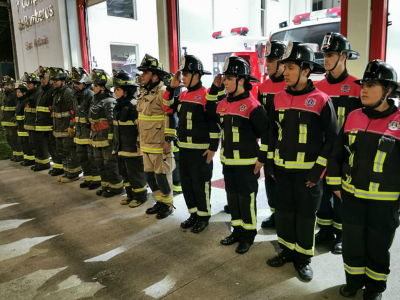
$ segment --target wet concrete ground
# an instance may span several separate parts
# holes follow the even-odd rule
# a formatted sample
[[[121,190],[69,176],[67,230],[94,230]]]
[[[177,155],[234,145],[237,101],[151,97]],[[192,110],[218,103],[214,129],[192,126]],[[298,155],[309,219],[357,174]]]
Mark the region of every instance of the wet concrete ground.
[[[235,246],[222,246],[218,241],[229,234],[230,215],[223,213],[223,207],[226,203],[225,191],[217,187],[212,188],[212,216],[210,226],[202,234],[194,234],[187,230],[182,230],[179,225],[188,215],[182,194],[174,198],[176,209],[173,215],[163,220],[156,220],[154,216],[145,215],[144,211],[153,204],[154,197],[150,195],[150,201],[138,208],[132,209],[118,204],[122,196],[108,199],[96,196],[94,191],[78,188],[82,180],[66,184],[59,183],[45,171],[36,173],[13,162],[0,161],[0,300],[22,299],[68,300],[76,299],[269,299],[343,299],[338,292],[339,286],[345,282],[342,257],[331,253],[329,244],[317,248],[316,255],[311,262],[315,278],[309,283],[300,282],[291,264],[275,269],[266,266],[266,260],[274,256],[278,245],[274,230],[260,229],[261,221],[270,214],[266,198],[263,178],[259,182],[260,187],[257,199],[259,228],[256,242],[246,255],[235,254]],[[400,299],[400,242],[396,238],[392,250],[392,270],[383,299]],[[222,176],[220,164],[216,158],[213,181],[215,186],[220,186]],[[355,299],[363,299],[361,290]]]

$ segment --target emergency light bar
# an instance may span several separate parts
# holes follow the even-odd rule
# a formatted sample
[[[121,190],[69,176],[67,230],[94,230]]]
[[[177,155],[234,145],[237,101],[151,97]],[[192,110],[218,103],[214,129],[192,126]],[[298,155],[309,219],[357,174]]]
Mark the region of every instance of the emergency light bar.
[[[341,7],[333,7],[335,8],[331,8],[318,11],[314,11],[310,13],[300,14],[295,16],[293,20],[294,25],[298,25],[305,21],[308,21],[321,18],[332,18],[341,17]]]
[[[235,28],[231,29],[230,33],[235,36],[238,35],[242,36],[246,36],[246,35],[249,31],[250,30],[246,27],[237,27],[239,28]],[[217,31],[212,34],[212,37],[215,39],[219,39],[224,37],[224,35],[222,35],[222,31]]]
[[[212,35],[212,36],[214,39],[218,39],[224,37],[222,35],[222,31],[217,31],[219,32],[214,32]]]

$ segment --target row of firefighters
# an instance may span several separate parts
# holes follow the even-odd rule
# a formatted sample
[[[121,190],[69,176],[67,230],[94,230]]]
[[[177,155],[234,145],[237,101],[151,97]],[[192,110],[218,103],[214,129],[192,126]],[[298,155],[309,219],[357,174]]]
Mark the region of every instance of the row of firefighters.
[[[145,211],[161,219],[173,212],[173,171],[175,167],[173,144],[179,148],[179,168],[182,190],[190,216],[180,226],[198,234],[207,227],[211,213],[210,197],[214,155],[219,146],[228,203],[226,210],[230,212],[233,232],[219,242],[224,245],[238,244],[235,252],[242,254],[249,250],[257,233],[256,202],[260,169],[264,167],[266,191],[272,214],[261,227],[275,227],[282,251],[266,263],[273,268],[292,262],[301,280],[310,281],[314,275],[310,264],[316,242],[333,241],[333,252],[342,253],[347,283],[340,288],[340,295],[352,297],[365,286],[364,299],[380,299],[386,287],[390,261],[389,251],[399,222],[400,168],[400,113],[391,97],[396,97],[399,86],[395,70],[384,61],[374,60],[368,64],[361,80],[349,75],[345,65],[347,60],[357,59],[360,55],[352,49],[347,38],[338,33],[327,33],[322,44],[326,68],[316,62],[313,50],[304,43],[273,41],[268,42],[265,51],[269,79],[259,87],[258,100],[250,92],[257,79],[250,75],[250,64],[238,56],[226,59],[223,74],[216,76],[210,89],[202,86],[201,77],[210,74],[197,57],[188,54],[182,57],[179,70],[166,87],[162,79],[170,75],[156,58],[146,55],[138,68],[141,72],[139,87],[135,78],[123,71],[117,71],[112,78],[104,70],[94,69],[90,75],[82,68],[73,68],[71,74],[75,92],[66,84],[67,72],[60,68],[41,68],[39,74],[28,74],[25,81],[17,83],[10,77],[4,78],[5,98],[2,109],[4,129],[16,161],[37,171],[50,169],[50,155],[54,165],[49,173],[65,183],[77,180],[83,169],[84,181],[80,187],[99,188],[96,194],[108,197],[121,194],[125,186],[127,197],[120,202],[136,208],[147,200],[147,183],[155,195],[156,203]],[[309,78],[311,73],[326,74],[325,79],[315,84]],[[315,237],[316,221],[321,227]],[[179,93],[182,82],[186,90]]]

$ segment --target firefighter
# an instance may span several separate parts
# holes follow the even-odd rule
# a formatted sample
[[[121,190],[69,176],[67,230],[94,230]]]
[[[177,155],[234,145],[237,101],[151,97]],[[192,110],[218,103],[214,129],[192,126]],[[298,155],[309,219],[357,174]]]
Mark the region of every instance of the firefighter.
[[[127,195],[127,197],[121,200],[121,205],[128,205],[132,208],[137,207],[147,201],[147,186],[146,177],[144,171],[143,158],[141,154],[138,154],[137,145],[138,130],[137,125],[138,114],[136,108],[137,102],[135,98],[137,87],[132,76],[124,71],[116,71],[113,77],[113,82],[114,90],[117,100],[114,110],[113,119],[114,130],[113,141],[113,152],[118,155],[118,161],[119,173],[122,175]]]
[[[94,98],[94,94],[91,88],[92,84],[90,75],[81,67],[77,68],[73,67],[71,73],[72,81],[74,85],[75,92],[74,97],[75,127],[75,134],[74,141],[76,145],[76,152],[83,172],[84,182],[80,183],[80,188],[87,188],[91,190],[99,188],[101,185],[101,180],[93,155],[93,150],[90,141],[91,125],[88,118],[88,113],[90,105]]]
[[[163,82],[164,77],[169,76],[168,72],[164,71],[162,64],[155,58],[150,55],[146,54],[138,68],[142,72],[141,81],[144,89],[141,93],[137,103],[137,110],[139,114],[139,143],[140,149],[143,153],[144,169],[146,173],[147,181],[156,198],[156,202],[153,207],[146,210],[146,214],[156,214],[156,219],[162,219],[167,217],[173,212],[173,192],[172,173],[175,167],[173,156],[171,149],[171,142],[176,139],[176,127],[175,120],[173,115],[164,113],[163,108],[163,96],[166,88]]]
[[[19,162],[23,161],[24,154],[18,136],[17,128],[17,124],[11,120],[15,119],[16,110],[17,102],[17,97],[15,89],[15,79],[5,74],[2,79],[2,86],[4,90],[4,96],[3,103],[1,107],[1,115],[2,119],[1,124],[4,128],[5,135],[8,143],[13,151],[13,155],[11,161]]]
[[[178,124],[178,138],[177,143],[180,150],[179,169],[183,193],[190,216],[188,219],[181,223],[180,227],[184,229],[191,228],[191,232],[196,233],[202,232],[208,225],[211,214],[211,205],[210,201],[211,193],[211,182],[213,166],[213,158],[218,148],[219,140],[219,128],[216,122],[211,119],[209,112],[214,110],[215,112],[218,92],[218,87],[213,85],[211,89],[207,89],[202,86],[201,77],[204,75],[212,75],[209,71],[204,70],[202,62],[196,56],[190,55],[184,55],[181,60],[180,69],[175,75],[172,81],[164,95],[164,111],[171,114],[177,113],[179,119]],[[181,93],[179,97],[174,97],[175,89],[179,87],[181,82],[180,77],[182,73],[183,85],[188,89]]]
[[[48,68],[44,67],[39,67],[39,72],[38,77],[40,78],[41,90],[37,101],[36,114],[35,131],[32,131],[33,141],[36,152],[36,156],[34,169],[42,169],[50,167],[50,159],[49,155],[50,153],[53,163],[53,168],[49,172],[50,175],[55,176],[62,175],[64,172],[61,158],[57,151],[55,139],[53,132],[53,121],[51,114],[53,103],[53,97],[54,87],[52,83],[50,83],[50,72]]]
[[[264,107],[251,95],[252,83],[259,81],[251,75],[251,65],[241,57],[231,57],[226,59],[223,71],[225,88],[228,96],[218,104],[216,111],[218,121],[222,130],[222,140],[220,154],[220,158],[223,165],[223,171],[228,202],[233,230],[231,234],[220,241],[221,245],[230,245],[239,243],[235,251],[239,254],[244,254],[249,250],[257,233],[256,204],[256,199],[258,188],[259,171],[267,160],[268,142],[268,130],[269,126],[268,119]],[[216,76],[214,83],[218,88],[221,84],[221,75]],[[261,136],[261,143],[260,147],[257,141]]]
[[[177,147],[177,142],[175,139],[171,145],[172,151],[174,155],[175,164],[175,168],[172,175],[173,175],[173,196],[175,196],[179,195],[183,193],[181,183],[179,168],[180,155],[180,151],[178,145]]]
[[[397,97],[399,86],[397,74],[391,66],[379,60],[375,60],[367,64],[362,79],[354,81],[361,86],[361,100],[364,108],[355,110],[349,114],[335,142],[333,151],[328,161],[328,174],[334,181],[333,188],[336,194],[343,202],[343,256],[346,279],[346,284],[340,288],[340,294],[345,297],[354,297],[359,289],[365,288],[363,300],[380,300],[386,288],[386,283],[390,269],[390,250],[396,230],[399,224],[400,164],[400,113],[394,102],[390,97]]]
[[[92,72],[92,79],[94,95],[94,99],[90,107],[88,116],[91,124],[91,131],[90,138],[93,151],[94,159],[101,177],[101,189],[96,192],[97,196],[112,197],[121,194],[124,190],[122,178],[118,171],[118,166],[117,157],[113,152],[112,146],[113,132],[113,112],[116,102],[113,93],[111,92],[112,82],[111,78],[103,69],[94,69]]]
[[[41,91],[40,84],[40,79],[36,74],[32,73],[28,73],[25,76],[25,81],[27,85],[27,93],[26,91],[27,98],[26,105],[24,111],[25,111],[24,118],[24,128],[28,133],[30,146],[35,156],[35,165],[31,166],[31,170],[36,171],[34,172],[45,170],[50,168],[50,163],[41,165],[36,167],[37,160],[36,155],[36,150],[34,147],[34,135],[36,124],[36,110],[37,102],[40,96]]]
[[[65,175],[59,176],[58,181],[64,183],[68,183],[79,179],[81,169],[76,151],[76,145],[74,142],[74,120],[75,116],[74,105],[74,98],[73,91],[66,85],[65,81],[68,75],[63,68],[49,68],[50,78],[53,82],[54,87],[53,98],[53,133],[56,139],[56,144],[57,150],[62,160]]]
[[[332,32],[325,35],[321,48],[324,54],[325,67],[328,72],[325,79],[315,84],[318,89],[330,96],[332,100],[338,120],[339,127],[341,127],[350,112],[361,107],[360,93],[361,89],[360,86],[354,83],[355,77],[348,74],[346,67],[346,60],[354,60],[359,58],[359,54],[355,51],[351,50],[351,46],[348,39],[339,33]],[[319,232],[315,235],[315,243],[319,244],[325,241],[334,241],[332,252],[338,254],[342,254],[342,204],[339,198],[334,194],[329,186],[331,182],[330,178],[326,177],[323,181],[323,194],[320,208],[317,213],[317,222],[320,228]]]
[[[265,55],[267,71],[269,78],[259,86],[258,99],[265,109],[269,117],[270,112],[276,93],[286,88],[286,85],[283,74],[284,68],[284,64],[280,63],[280,60],[284,54],[287,46],[281,41],[268,41],[266,45]],[[271,176],[267,176],[266,169],[264,169],[265,179],[265,187],[269,206],[272,214],[260,224],[262,228],[268,228],[275,227],[275,207],[274,203],[275,191],[275,181]]]
[[[267,175],[274,175],[276,182],[276,194],[280,198],[275,204],[275,219],[278,238],[282,253],[266,262],[270,267],[280,267],[288,262],[292,262],[301,280],[308,282],[313,279],[313,272],[310,264],[314,251],[314,234],[316,218],[315,214],[319,207],[322,195],[322,185],[321,178],[325,171],[328,157],[332,151],[333,143],[338,131],[338,125],[332,102],[328,95],[316,89],[309,77],[311,73],[321,74],[326,71],[321,65],[315,62],[314,52],[305,44],[298,42],[289,42],[281,63],[285,65],[284,75],[287,88],[277,93],[271,108],[269,156]]]
[[[35,157],[31,145],[29,141],[29,134],[24,127],[25,123],[24,122],[25,117],[24,114],[24,110],[27,103],[27,98],[26,94],[27,90],[27,84],[24,82],[17,82],[15,89],[17,93],[17,97],[16,114],[15,118],[17,122],[18,134],[19,140],[23,150],[24,155],[24,159],[21,163],[22,166],[33,166],[35,163]]]

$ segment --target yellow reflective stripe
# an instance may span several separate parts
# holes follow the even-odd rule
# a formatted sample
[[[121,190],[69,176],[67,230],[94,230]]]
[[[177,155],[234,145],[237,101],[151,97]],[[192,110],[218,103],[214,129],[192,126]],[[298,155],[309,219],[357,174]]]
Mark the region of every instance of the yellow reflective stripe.
[[[379,188],[380,184],[378,183],[370,182],[369,186],[369,190],[374,192],[378,192],[379,190]]]
[[[171,203],[173,201],[173,197],[172,195],[168,197],[162,197],[162,196],[160,197],[162,202],[165,203]]]
[[[92,181],[92,176],[84,176],[84,181]]]
[[[331,220],[326,219],[322,219],[317,217],[317,222],[319,225],[323,225],[328,226],[333,224],[333,221]]]
[[[166,116],[162,115],[149,115],[139,114],[139,120],[148,121],[164,121],[164,117]]]
[[[210,132],[209,134],[211,139],[219,139],[220,138],[220,134],[218,133]]]
[[[308,143],[307,142],[307,125],[305,124],[299,124],[299,143],[304,144]]]
[[[3,126],[17,126],[17,124],[12,122],[8,122],[2,121],[1,124]]]
[[[171,106],[174,102],[174,99],[168,100],[163,99],[163,104],[167,106]]]
[[[151,153],[155,153],[155,154],[159,153],[163,153],[163,148],[150,148],[143,146],[141,146],[140,149],[144,152]]]
[[[328,185],[340,185],[342,180],[341,177],[332,177],[326,176],[326,181]]]
[[[64,112],[58,113],[57,112],[53,113],[53,117],[58,118],[63,118],[71,116],[71,114],[68,110],[68,112]]]
[[[129,120],[125,122],[119,121],[118,120],[118,125],[125,126],[132,126],[136,125],[136,119],[135,121]]]
[[[36,126],[35,129],[37,131],[51,131],[53,130],[52,127],[53,126]]]
[[[267,155],[267,159],[273,159],[274,157],[274,153],[272,152],[268,152]]]
[[[191,213],[197,213],[198,209],[197,211],[197,207],[193,207],[195,208],[188,209],[189,213],[193,214]]]
[[[79,166],[80,167],[72,168],[64,168],[64,170],[70,173],[76,173],[81,171],[81,167]]]
[[[266,152],[268,152],[268,145],[261,144],[260,146],[260,150]]]
[[[56,137],[68,137],[68,132],[65,132],[53,131],[53,135]]]
[[[113,133],[109,133],[108,136],[108,140],[112,140],[113,138]]]
[[[350,146],[355,142],[356,136],[358,132],[359,131],[351,131],[349,135],[348,134],[349,140],[349,146]]]
[[[232,128],[233,138],[233,142],[239,142],[239,128],[234,126]]]
[[[130,182],[125,182],[124,185],[126,187],[130,187],[131,186]]]
[[[351,267],[344,263],[344,267],[346,272],[352,275],[361,275],[365,274],[366,268],[364,267]]]
[[[93,147],[105,147],[109,146],[109,142],[108,140],[100,141],[95,141],[91,140],[90,143]]]
[[[89,122],[93,124],[95,124],[99,123],[103,121],[108,121],[108,119],[106,118],[101,118],[97,119],[89,118]]]
[[[400,193],[398,192],[385,192],[374,190],[376,191],[367,191],[359,189],[357,189],[352,185],[342,180],[342,188],[346,191],[350,193],[354,194],[355,197],[365,199],[379,200],[388,201],[397,201],[399,197]],[[371,184],[370,187],[371,189]]]
[[[45,112],[50,113],[50,111],[49,107],[37,106],[36,108],[38,112]]]
[[[22,156],[25,154],[21,151],[22,152],[14,151],[13,151],[13,155],[18,156]]]
[[[58,169],[63,169],[63,165],[61,164],[53,163],[53,168]]]
[[[179,186],[173,185],[173,191],[178,192],[182,192],[182,186]]]
[[[99,175],[97,176],[92,176],[92,181],[101,181],[101,176]]]
[[[278,127],[278,141],[281,141],[282,139],[283,131],[282,133],[282,128],[279,122],[276,122],[276,123]]]
[[[136,152],[120,151],[118,152],[118,156],[129,157],[133,157],[142,156]]]
[[[145,187],[134,189],[132,189],[132,191],[137,193],[140,192],[148,190],[147,189],[147,185],[143,186]]]
[[[275,149],[274,159],[274,163],[278,166],[285,167],[283,160],[284,159],[280,159],[279,153],[279,149]]]
[[[108,185],[110,188],[119,189],[123,187],[123,181],[120,182],[115,184],[108,183],[110,184]]]
[[[29,130],[35,130],[35,126],[31,125],[24,125],[24,129]]]
[[[386,281],[388,277],[388,274],[380,273],[376,273],[378,272],[373,271],[367,267],[366,268],[366,275],[372,279],[379,281]]]
[[[227,165],[251,165],[256,163],[257,159],[257,157],[255,158],[245,158],[247,159],[233,158],[234,159],[226,158],[222,153],[221,155],[221,162]]]
[[[210,196],[210,182],[208,181],[206,182],[205,183],[205,190],[206,202],[207,212],[201,211],[199,210],[197,213],[198,216],[211,216]]]
[[[24,155],[24,159],[29,160],[33,160],[31,161],[35,160],[35,157],[33,156]]]
[[[314,166],[315,162],[308,162],[290,161],[285,161],[284,164],[285,168],[290,169],[310,169]]]
[[[118,126],[118,121],[117,120],[113,120],[113,125]]]
[[[43,160],[37,159],[39,158],[35,158],[35,162],[37,163],[44,164],[50,163],[50,159],[48,158]]]
[[[221,96],[226,95],[226,89],[225,89],[223,90],[222,90],[218,92],[218,96]]]
[[[200,144],[189,142],[182,142],[178,140],[178,147],[194,149],[207,149],[209,148],[209,144]]]
[[[209,101],[216,101],[218,98],[219,94],[217,95],[212,95],[208,93],[206,95],[206,100]],[[223,94],[221,95],[224,95],[224,91]]]
[[[109,182],[102,181],[101,184],[102,187],[104,188],[109,186]]]
[[[271,212],[274,213],[275,213],[275,208],[271,207],[270,208]]]
[[[383,166],[387,153],[382,151],[378,150],[375,157],[374,162],[373,171],[375,172],[379,172],[379,173],[383,172]]]
[[[88,121],[86,117],[75,117],[75,122],[78,123],[86,124],[87,122]]]
[[[91,143],[91,142],[89,138],[85,139],[76,138],[75,136],[74,141],[75,143],[81,145],[86,145]]]
[[[4,106],[2,108],[3,111],[15,111],[16,107],[12,107]]]
[[[169,128],[165,128],[164,133],[167,134],[176,135],[176,130],[174,129]]]
[[[20,136],[29,137],[29,133],[28,132],[24,132],[18,131],[18,136]]]
[[[314,255],[314,247],[313,247],[310,249],[305,249],[301,247],[296,243],[295,248],[296,251],[300,253],[302,253],[306,255],[310,255],[310,256]]]
[[[319,155],[316,161],[316,163],[321,165],[325,167],[327,166],[327,159],[324,158],[320,156]]]
[[[25,108],[24,111],[28,113],[36,113],[36,108]]]
[[[19,121],[21,121],[25,119],[25,116],[23,115],[20,115],[16,116],[16,119]]]
[[[283,238],[279,237],[278,238],[278,242],[283,245],[290,249],[290,250],[294,250],[295,248],[295,244],[290,243],[284,240]]]
[[[338,107],[338,122],[340,129],[343,125],[345,120],[345,107]]]
[[[242,220],[231,220],[232,227],[233,226],[241,226],[242,224]]]
[[[333,221],[333,227],[339,230],[342,230],[342,224],[341,223],[337,223]]]

